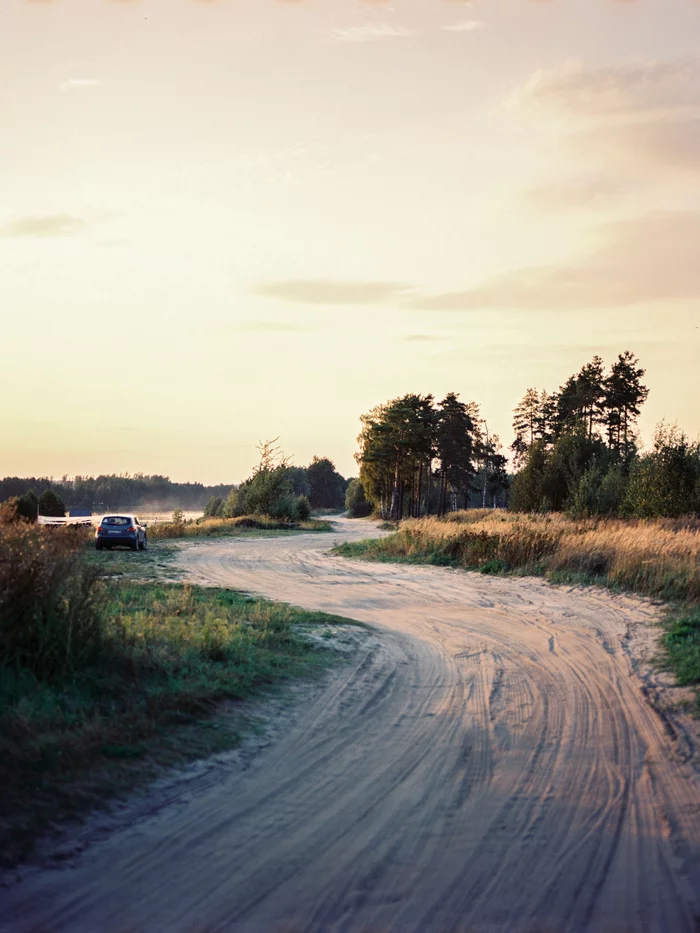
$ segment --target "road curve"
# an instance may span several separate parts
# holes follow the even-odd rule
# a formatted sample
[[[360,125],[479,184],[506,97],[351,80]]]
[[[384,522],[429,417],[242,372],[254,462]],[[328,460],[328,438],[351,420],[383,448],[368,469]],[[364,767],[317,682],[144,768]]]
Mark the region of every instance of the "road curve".
[[[80,933],[231,931],[238,933],[380,933],[541,933],[555,931],[603,933],[692,933],[700,928],[700,793],[695,777],[674,760],[664,723],[644,699],[624,646],[632,626],[649,623],[653,611],[642,600],[550,586],[538,580],[487,577],[435,568],[345,561],[328,553],[329,535],[210,541],[184,549],[179,560],[190,581],[234,587],[375,624],[381,631],[302,713],[291,733],[261,754],[246,773],[235,773],[184,806],[87,852],[72,869],[45,873],[0,893],[0,930]],[[368,535],[371,525],[342,519],[333,541]]]

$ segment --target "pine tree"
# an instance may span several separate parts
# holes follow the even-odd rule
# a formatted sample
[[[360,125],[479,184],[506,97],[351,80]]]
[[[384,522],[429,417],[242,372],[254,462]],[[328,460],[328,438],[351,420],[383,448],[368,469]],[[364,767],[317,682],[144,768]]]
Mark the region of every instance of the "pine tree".
[[[648,388],[640,382],[646,371],[638,366],[639,361],[630,350],[620,354],[604,384],[605,394],[604,403],[608,441],[610,447],[625,457],[629,457],[632,447],[632,432],[640,412],[640,408],[648,396]]]
[[[469,413],[468,406],[460,401],[455,393],[449,393],[440,403],[440,409],[436,425],[435,440],[436,452],[440,465],[440,491],[438,503],[438,514],[442,516],[447,510],[447,496],[448,488],[456,493],[461,492],[467,501],[470,483],[475,473],[472,463],[474,444],[474,423]]]
[[[593,437],[596,424],[601,422],[604,416],[605,382],[604,363],[600,356],[596,355],[591,362],[582,367],[577,378],[577,383],[582,413],[585,417],[589,439]]]
[[[522,464],[527,456],[527,452],[537,439],[544,435],[544,404],[546,397],[546,393],[540,393],[536,388],[529,388],[514,410],[513,415],[513,430],[516,438],[510,448],[513,452],[516,465]]]

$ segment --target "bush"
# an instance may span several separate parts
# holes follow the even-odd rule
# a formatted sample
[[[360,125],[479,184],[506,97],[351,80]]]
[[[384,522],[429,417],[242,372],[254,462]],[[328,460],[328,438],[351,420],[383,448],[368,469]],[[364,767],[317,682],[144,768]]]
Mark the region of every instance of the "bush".
[[[268,469],[261,469],[249,480],[245,483],[242,490],[245,497],[246,513],[263,514],[278,517],[291,511],[293,507],[292,488],[287,476],[286,466],[281,465]]]
[[[245,506],[245,497],[240,488],[233,487],[230,491],[228,496],[221,509],[221,517],[228,519],[235,518],[245,515],[246,511]]]
[[[365,517],[371,514],[372,510],[372,505],[367,501],[362,483],[359,479],[352,479],[347,490],[345,498],[345,507],[349,517],[356,518]]]
[[[94,659],[100,652],[102,637],[99,610],[103,589],[97,578],[97,570],[87,565],[85,558],[85,530],[77,528],[48,528],[11,521],[12,515],[6,507],[0,517],[0,667],[28,671],[41,680],[51,680],[65,676]]]
[[[621,463],[614,463],[607,470],[600,466],[594,466],[585,471],[580,480],[569,509],[569,513],[574,517],[579,518],[598,516],[612,517],[618,514],[624,500],[627,486],[627,480]]]
[[[643,518],[675,517],[700,511],[700,444],[690,444],[685,436],[677,427],[661,424],[655,433],[654,450],[638,459],[633,463],[623,509],[625,515]]]
[[[205,518],[216,517],[222,516],[224,504],[222,497],[216,496],[211,496],[206,505],[203,514]]]
[[[308,498],[303,495],[296,497],[294,505],[294,518],[298,521],[307,521],[311,515],[311,505]]]
[[[47,489],[40,496],[38,502],[38,514],[43,516],[52,517],[64,517],[66,512],[65,506],[59,495],[53,489]]]
[[[266,514],[279,521],[293,522],[295,519],[295,499],[291,493],[285,495],[276,497],[271,504],[269,510],[261,514]]]
[[[551,505],[545,493],[544,476],[548,455],[544,441],[540,440],[533,444],[528,454],[526,463],[523,469],[515,475],[513,480],[509,506],[512,512],[542,512],[549,511]]]
[[[31,490],[13,501],[16,509],[16,515],[31,522],[36,522],[38,514],[38,500],[36,494]]]

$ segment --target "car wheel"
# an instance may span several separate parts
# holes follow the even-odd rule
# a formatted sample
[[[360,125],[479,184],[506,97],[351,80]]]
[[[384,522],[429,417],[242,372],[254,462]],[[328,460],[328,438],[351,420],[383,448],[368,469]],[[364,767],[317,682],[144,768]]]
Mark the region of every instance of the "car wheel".
[[[132,550],[136,551],[139,549],[139,545],[138,538],[137,538],[132,542],[131,542],[130,546]]]
[[[142,549],[145,550],[147,549],[147,537],[145,534],[144,537],[142,545]]]
[[[95,546],[96,550],[102,550],[103,548],[103,543],[99,541],[96,541]]]

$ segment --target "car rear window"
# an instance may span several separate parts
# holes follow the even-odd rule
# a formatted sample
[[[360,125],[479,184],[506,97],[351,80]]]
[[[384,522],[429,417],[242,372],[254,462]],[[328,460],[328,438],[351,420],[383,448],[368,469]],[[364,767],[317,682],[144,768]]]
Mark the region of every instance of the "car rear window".
[[[131,520],[129,517],[117,516],[107,516],[102,521],[102,526],[126,526],[131,524]]]

